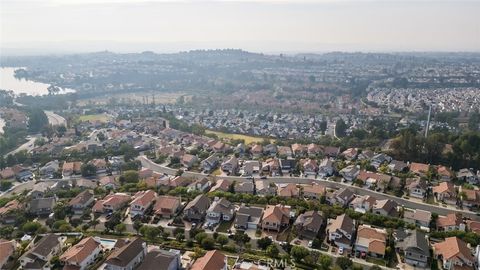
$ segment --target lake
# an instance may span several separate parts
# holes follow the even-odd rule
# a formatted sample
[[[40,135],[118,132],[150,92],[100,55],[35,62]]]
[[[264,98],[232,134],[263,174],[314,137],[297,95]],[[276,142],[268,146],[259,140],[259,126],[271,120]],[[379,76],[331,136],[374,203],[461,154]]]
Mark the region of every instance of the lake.
[[[0,134],[3,134],[3,129],[5,125],[5,121],[0,117]]]
[[[18,79],[14,77],[14,73],[17,68],[8,67],[4,67],[0,69],[0,89],[5,90],[12,90],[15,94],[19,94],[23,93],[29,95],[44,95],[48,94],[47,88],[51,85],[43,83],[24,79]],[[59,93],[68,93],[75,92],[75,90],[66,88]]]

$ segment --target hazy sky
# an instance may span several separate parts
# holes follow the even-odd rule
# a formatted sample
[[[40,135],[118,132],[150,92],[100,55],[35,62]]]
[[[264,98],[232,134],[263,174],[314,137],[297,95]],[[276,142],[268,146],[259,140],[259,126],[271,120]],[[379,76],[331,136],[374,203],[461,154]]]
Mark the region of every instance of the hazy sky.
[[[106,0],[0,0],[0,16],[1,20],[0,45],[3,53],[95,51],[108,49],[114,51],[130,51],[151,50],[160,52],[204,48],[240,48],[253,51],[270,52],[292,52],[307,51],[316,52],[337,50],[362,51],[480,51],[480,0],[448,0],[442,1],[420,0],[286,0],[219,1]]]

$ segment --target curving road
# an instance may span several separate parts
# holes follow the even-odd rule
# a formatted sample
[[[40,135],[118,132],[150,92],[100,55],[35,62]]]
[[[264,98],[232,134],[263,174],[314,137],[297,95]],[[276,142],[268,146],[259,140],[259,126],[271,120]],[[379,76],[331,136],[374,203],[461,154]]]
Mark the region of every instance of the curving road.
[[[58,126],[62,125],[66,126],[67,122],[65,118],[57,114],[56,114],[52,111],[44,111],[48,118],[49,124],[54,126]]]
[[[4,155],[5,159],[8,155],[12,154],[12,155],[20,151],[25,150],[30,151],[35,147],[34,144],[35,140],[42,137],[40,134],[36,134],[38,135],[27,136],[26,138],[28,141],[18,147],[10,152]]]
[[[329,188],[336,189],[347,187],[353,190],[357,195],[370,195],[378,199],[390,199],[395,200],[398,204],[411,209],[418,209],[427,211],[441,215],[446,215],[455,212],[461,213],[463,216],[471,218],[473,220],[480,220],[480,217],[474,212],[467,210],[448,208],[417,201],[413,201],[391,195],[370,190],[344,183],[330,181],[323,179],[315,179],[295,177],[271,177],[264,181],[276,183],[289,183],[306,184],[319,183],[324,185]],[[173,175],[178,171],[155,163],[143,155],[138,158],[141,162],[143,167],[145,167],[157,172]],[[209,175],[201,173],[187,171],[182,175],[196,179],[200,179]],[[210,175],[210,177],[234,180],[237,181],[251,181],[244,178],[245,177],[229,176],[223,176],[219,177]]]

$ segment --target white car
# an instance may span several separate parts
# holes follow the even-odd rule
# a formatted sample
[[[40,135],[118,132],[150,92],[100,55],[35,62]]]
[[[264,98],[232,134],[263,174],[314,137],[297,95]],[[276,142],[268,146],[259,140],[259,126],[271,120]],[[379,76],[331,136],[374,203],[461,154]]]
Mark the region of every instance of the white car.
[[[344,248],[342,247],[341,246],[338,250],[338,254],[341,255],[343,255],[344,251]]]
[[[311,248],[313,244],[313,241],[309,241],[308,243],[308,247]]]

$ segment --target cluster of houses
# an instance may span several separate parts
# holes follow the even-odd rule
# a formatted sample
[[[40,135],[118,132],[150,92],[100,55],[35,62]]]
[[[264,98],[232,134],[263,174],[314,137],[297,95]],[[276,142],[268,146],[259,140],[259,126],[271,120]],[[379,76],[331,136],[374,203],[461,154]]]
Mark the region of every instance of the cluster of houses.
[[[405,264],[416,267],[425,268],[430,268],[430,263],[435,263],[440,262],[443,268],[448,270],[459,269],[475,269],[477,264],[478,256],[469,244],[457,237],[448,237],[444,240],[436,239],[429,239],[428,235],[422,230],[417,229],[413,230],[403,229],[398,229],[390,236],[385,229],[362,224],[357,225],[355,220],[351,219],[348,215],[343,214],[333,219],[329,219],[326,229],[327,233],[327,238],[329,242],[345,252],[352,253],[356,256],[363,258],[367,257],[381,258],[385,257],[389,241],[389,237],[392,237],[395,243],[395,251],[402,255],[402,260]],[[438,230],[457,230],[462,228],[461,221],[455,220],[455,213],[444,217],[439,217]],[[404,220],[412,218],[420,225],[424,225],[431,213],[422,211],[422,215],[410,216]],[[474,221],[475,225],[469,224],[470,230],[474,231],[480,223]],[[433,253],[429,252],[433,248]]]
[[[320,177],[341,176],[344,181],[382,192],[396,185],[405,191],[410,198],[425,199],[431,193],[437,202],[448,205],[475,208],[480,206],[480,190],[454,185],[452,180],[457,179],[476,186],[480,179],[480,173],[469,169],[461,169],[457,173],[446,167],[419,163],[407,163],[396,160],[386,154],[352,148],[341,151],[339,147],[295,144],[289,146],[253,144],[249,146],[240,144],[235,147],[221,141],[168,128],[154,123],[138,125],[134,122],[120,121],[117,125],[155,135],[156,138],[139,135],[133,131],[113,129],[106,131],[106,139],[101,142],[94,140],[79,143],[73,146],[66,146],[61,150],[87,152],[111,146],[118,146],[120,140],[132,145],[139,150],[151,150],[171,158],[176,157],[184,168],[188,170],[195,168],[208,174],[218,168],[226,174],[246,176],[242,180],[232,181],[227,178],[213,181],[206,177],[197,179],[159,174],[145,168],[138,172],[141,183],[151,189],[129,194],[115,191],[121,186],[116,176],[103,174],[108,170],[120,167],[124,162],[122,157],[110,157],[106,159],[93,159],[86,163],[95,167],[99,180],[93,180],[76,177],[81,174],[84,163],[77,161],[63,162],[55,159],[38,168],[40,176],[46,178],[65,178],[59,181],[37,183],[29,193],[27,202],[13,200],[0,208],[0,221],[4,224],[14,224],[17,217],[14,211],[22,209],[35,216],[50,216],[58,200],[54,191],[78,186],[82,191],[68,202],[74,214],[79,215],[89,210],[97,214],[107,214],[125,209],[131,218],[152,216],[153,220],[170,219],[180,216],[185,221],[212,229],[223,222],[231,222],[231,230],[247,231],[251,230],[278,233],[291,227],[301,239],[313,240],[324,233],[329,243],[359,257],[369,256],[383,258],[390,237],[395,237],[395,249],[402,254],[407,264],[424,267],[431,257],[429,249],[433,248],[435,258],[440,259],[445,270],[460,266],[470,268],[474,265],[471,247],[455,236],[442,241],[433,241],[424,234],[432,228],[432,213],[418,209],[405,209],[390,199],[378,199],[373,196],[360,196],[348,188],[332,190],[318,184],[272,183],[262,176],[297,175]],[[221,196],[210,199],[206,192],[231,192],[264,196],[271,195],[285,198],[324,199],[328,204],[341,206],[362,213],[401,218],[422,230],[399,230],[390,236],[385,229],[357,223],[346,214],[328,220],[321,211],[310,211],[299,213],[288,205],[267,205],[263,207],[232,203]],[[95,263],[99,253],[104,249],[100,240],[93,238],[85,238],[62,254],[59,254],[64,247],[64,238],[50,233],[34,244],[20,261],[24,269],[43,269],[50,257],[59,255],[62,262],[77,269],[83,269]],[[178,269],[180,260],[177,252],[159,250],[147,250],[144,241],[138,238],[122,241],[117,241],[105,263],[105,269],[149,269],[160,260],[168,263],[168,269]],[[469,231],[480,232],[480,222],[467,220],[453,213],[436,219],[434,229],[441,231]],[[0,180],[16,179],[21,182],[33,179],[34,175],[30,169],[16,165],[0,170]],[[189,202],[182,201],[180,197],[160,195],[155,191],[167,191],[179,187],[185,187],[190,191],[198,191],[202,193]],[[225,265],[225,256],[218,252],[209,253],[192,264],[193,270],[196,265],[209,265],[213,259],[216,265]],[[394,173],[408,171],[415,175],[402,184]],[[103,198],[97,198],[92,190],[99,186],[112,191]],[[433,170],[438,177],[437,185],[433,186],[424,179]],[[0,248],[9,252],[11,246],[16,247],[14,242],[0,240]],[[192,150],[200,150],[209,154],[203,160]],[[372,171],[361,169],[358,161],[368,164]],[[340,159],[347,165],[339,170],[336,163]],[[131,249],[144,251],[131,253]]]
[[[417,266],[425,265],[430,257],[429,249],[433,246],[435,258],[441,259],[445,269],[452,269],[453,265],[470,267],[475,264],[470,248],[459,238],[448,238],[444,241],[430,242],[424,231],[430,231],[433,213],[417,209],[407,209],[400,206],[393,200],[358,195],[348,188],[331,190],[317,184],[306,185],[288,184],[268,185],[269,193],[263,195],[274,194],[279,197],[312,199],[317,200],[324,197],[327,203],[344,207],[362,213],[371,213],[384,216],[401,218],[408,223],[420,228],[412,231],[399,230],[390,236],[385,229],[364,224],[360,224],[345,214],[329,220],[321,211],[308,211],[300,213],[288,205],[267,205],[263,207],[232,203],[225,198],[215,197],[211,199],[204,194],[208,191],[215,192],[220,191],[229,192],[234,183],[224,179],[212,183],[206,178],[195,181],[180,181],[181,177],[174,177],[164,181],[168,183],[187,183],[186,186],[198,188],[206,187],[203,193],[186,203],[179,197],[158,194],[152,190],[139,191],[133,194],[113,192],[102,198],[96,198],[91,189],[85,189],[67,203],[75,214],[80,214],[89,209],[98,214],[107,214],[125,209],[131,217],[152,215],[156,220],[173,218],[179,216],[191,224],[203,224],[205,228],[213,228],[223,222],[231,222],[231,231],[261,230],[267,233],[279,233],[290,227],[295,230],[300,239],[312,240],[324,234],[329,243],[346,253],[351,253],[359,257],[369,257],[384,258],[389,237],[395,237],[396,250],[404,256],[405,263]],[[26,209],[32,214],[40,216],[49,216],[58,200],[55,196],[45,197],[52,188],[69,188],[62,185],[43,189],[37,188],[28,193],[30,200],[24,204],[16,200],[11,201],[0,209],[0,221],[5,224],[12,224],[15,220],[15,209]],[[95,261],[97,251],[102,249],[93,238],[86,238],[71,248],[60,257],[65,264],[82,265],[89,265]],[[439,231],[469,231],[480,232],[480,222],[464,219],[461,215],[453,213],[445,216],[439,216],[435,223],[435,229]],[[34,265],[47,263],[49,254],[37,254],[36,248],[32,247],[31,252],[21,258],[22,265]],[[147,261],[142,259],[126,262],[110,255],[105,264],[122,264],[124,268],[104,268],[108,269],[131,269],[129,263],[136,265]],[[44,244],[53,245],[49,250],[55,253],[57,245],[62,245],[62,238],[52,235],[48,235]],[[91,256],[87,256],[80,262],[76,252],[87,247],[92,250]],[[151,179],[147,170],[142,170],[146,180]],[[446,247],[456,247],[455,254]],[[121,257],[122,249],[118,248],[117,256]],[[68,262],[69,258],[73,258],[77,262]],[[142,258],[149,255],[144,253]],[[24,269],[37,269],[28,267]]]
[[[110,129],[94,129],[92,134],[106,133],[104,141],[97,141],[95,134],[89,140],[80,142],[72,146],[65,146],[72,142],[67,135],[61,138],[57,138],[43,146],[53,145],[63,151],[89,152],[110,147],[117,147],[122,143],[130,144],[139,150],[154,150],[157,154],[177,159],[186,170],[197,170],[208,174],[219,168],[226,175],[239,175],[247,177],[261,177],[282,175],[327,178],[331,176],[339,176],[345,181],[383,192],[388,188],[399,189],[408,191],[407,196],[423,198],[431,187],[420,180],[434,169],[439,182],[449,182],[454,179],[459,179],[474,185],[479,183],[480,173],[467,168],[455,172],[446,166],[436,166],[414,162],[408,163],[394,159],[386,154],[354,148],[349,148],[343,151],[337,147],[312,144],[305,145],[297,143],[287,146],[277,145],[273,143],[265,145],[259,144],[248,145],[240,144],[233,146],[222,141],[169,128],[154,121],[140,120],[119,120],[113,123]],[[54,159],[37,170],[42,178],[55,178],[62,177],[68,179],[80,175],[83,163],[79,161],[64,162]],[[96,174],[102,176],[105,172],[120,168],[124,162],[122,156],[114,156],[107,159],[92,159],[86,163],[94,166]],[[4,168],[0,173],[0,179],[16,178],[22,180],[33,178],[31,170],[18,168],[18,166]],[[477,205],[476,192],[465,191],[462,197],[457,194],[455,204],[470,207]],[[395,176],[397,172],[406,172],[411,171],[416,177],[409,180],[406,186],[402,186],[399,178]],[[441,195],[437,199],[448,204],[455,201],[450,193],[450,197]],[[367,164],[372,171],[361,169],[358,163]],[[48,153],[55,157],[55,153],[44,149],[40,151]],[[347,165],[339,167],[338,160]],[[144,132],[148,135],[141,135],[137,132]],[[414,184],[418,189],[413,188]]]
[[[20,269],[52,269],[51,259],[57,256],[64,269],[73,270],[98,269],[113,270],[130,270],[134,269],[143,270],[177,270],[181,269],[202,270],[227,270],[227,257],[222,253],[215,250],[209,251],[203,256],[194,260],[191,252],[182,253],[182,251],[173,249],[162,249],[157,246],[148,246],[146,242],[138,237],[115,239],[104,239],[97,237],[84,237],[75,244],[71,246],[67,244],[67,236],[53,234],[39,236],[27,246],[28,250],[19,258]],[[14,241],[0,240],[0,267],[6,266],[10,258],[19,244]],[[243,266],[239,263],[234,269],[243,269],[253,263],[244,262]]]

